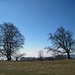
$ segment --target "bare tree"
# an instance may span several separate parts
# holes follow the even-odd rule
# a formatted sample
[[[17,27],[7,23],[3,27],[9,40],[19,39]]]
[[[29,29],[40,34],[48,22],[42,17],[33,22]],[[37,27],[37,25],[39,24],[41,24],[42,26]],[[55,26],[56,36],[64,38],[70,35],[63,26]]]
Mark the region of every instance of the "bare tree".
[[[63,27],[59,27],[61,28],[58,28],[56,32],[54,34],[50,33],[49,34],[49,40],[53,41],[52,42],[52,46],[51,47],[47,47],[45,48],[49,50],[47,51],[51,51],[52,50],[53,51],[54,49],[55,53],[63,53],[61,54],[66,53],[67,53],[68,59],[72,58],[70,56],[70,52],[73,52],[75,49],[75,41],[72,36],[73,36],[73,33],[70,31],[66,31]]]
[[[18,50],[17,53],[14,54],[13,58],[17,61],[21,59],[22,57],[26,55],[26,53],[20,53]]]
[[[24,43],[24,37],[20,32],[17,27],[16,27],[11,23],[2,23],[4,24],[0,24],[0,54],[6,57],[7,59],[7,60],[11,61],[11,59],[14,53],[16,53],[17,50],[19,50],[19,48],[22,48]]]
[[[38,53],[39,57],[39,60],[43,60],[43,53],[44,53],[41,49]]]

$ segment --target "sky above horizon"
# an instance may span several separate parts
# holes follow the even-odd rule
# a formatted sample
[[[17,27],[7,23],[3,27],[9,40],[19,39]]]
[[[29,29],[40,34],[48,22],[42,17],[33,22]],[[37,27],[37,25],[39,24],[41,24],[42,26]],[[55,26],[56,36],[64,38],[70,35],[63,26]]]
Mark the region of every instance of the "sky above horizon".
[[[51,45],[50,41],[47,40],[49,36],[48,37],[48,33],[53,33],[57,30],[56,29],[62,26],[67,30],[71,30],[74,34],[74,38],[75,36],[75,0],[0,0],[0,24],[3,24],[3,22],[9,22],[13,23],[17,28],[18,26],[18,28],[24,36],[26,40],[25,39],[25,44],[23,49],[21,51],[25,52],[26,51],[32,51],[36,52],[37,51],[42,50],[47,46]]]

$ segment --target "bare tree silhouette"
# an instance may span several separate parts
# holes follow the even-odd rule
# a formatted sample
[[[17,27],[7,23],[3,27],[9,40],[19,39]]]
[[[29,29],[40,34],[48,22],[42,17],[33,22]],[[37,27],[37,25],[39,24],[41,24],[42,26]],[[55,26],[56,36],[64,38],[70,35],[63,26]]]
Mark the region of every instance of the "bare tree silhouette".
[[[24,37],[20,32],[17,27],[16,27],[11,23],[2,23],[4,24],[0,24],[0,54],[6,56],[7,60],[11,61],[11,59],[14,53],[16,53],[16,52],[18,49],[23,47],[24,41]]]
[[[72,58],[70,56],[70,52],[73,52],[75,49],[75,41],[72,36],[73,36],[73,33],[70,31],[66,31],[63,27],[59,27],[61,28],[58,28],[56,32],[54,34],[50,33],[49,34],[49,40],[53,41],[52,42],[52,46],[51,47],[47,47],[45,48],[49,50],[47,51],[55,51],[55,53],[67,53],[68,59]]]

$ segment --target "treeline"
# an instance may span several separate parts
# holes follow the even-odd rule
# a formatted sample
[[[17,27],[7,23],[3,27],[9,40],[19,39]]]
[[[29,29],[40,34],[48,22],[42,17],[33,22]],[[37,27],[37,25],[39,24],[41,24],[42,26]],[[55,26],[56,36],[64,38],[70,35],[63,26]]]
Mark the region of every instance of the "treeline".
[[[61,56],[63,55],[59,55],[54,58],[52,57],[42,57],[44,58],[40,57],[42,58],[37,57],[39,58],[33,57],[23,57],[18,60],[19,61],[42,61],[51,60],[55,60],[66,59],[66,55]]]

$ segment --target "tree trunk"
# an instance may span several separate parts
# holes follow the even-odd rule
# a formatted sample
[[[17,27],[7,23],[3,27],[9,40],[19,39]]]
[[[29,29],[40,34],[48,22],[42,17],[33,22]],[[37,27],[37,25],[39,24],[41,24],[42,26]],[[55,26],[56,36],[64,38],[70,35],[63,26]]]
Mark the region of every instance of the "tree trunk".
[[[68,59],[71,59],[69,51],[67,51],[67,53]]]
[[[10,61],[11,61],[11,50],[9,48],[7,51],[7,60]]]
[[[18,61],[18,57],[16,57],[16,61]]]
[[[7,60],[10,61],[11,61],[11,55],[7,55]]]

